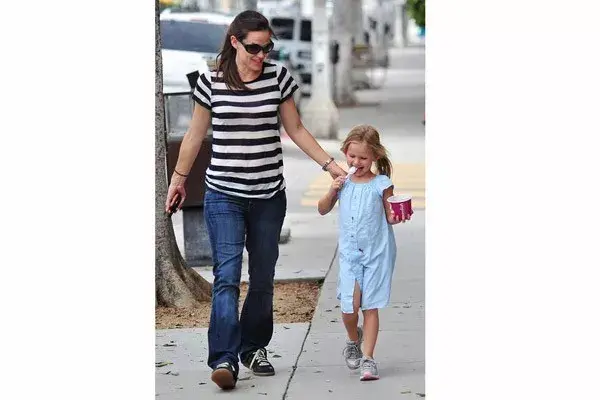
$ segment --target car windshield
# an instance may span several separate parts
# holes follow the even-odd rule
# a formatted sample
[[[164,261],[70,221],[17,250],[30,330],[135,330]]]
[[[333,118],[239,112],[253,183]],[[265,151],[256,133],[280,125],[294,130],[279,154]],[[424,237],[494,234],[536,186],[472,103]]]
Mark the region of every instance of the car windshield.
[[[196,21],[187,21],[163,20],[161,23],[161,36],[163,49],[211,53],[219,53],[222,44],[227,30],[227,25]]]
[[[273,18],[271,21],[271,25],[274,32],[277,38],[283,40],[293,40],[294,26],[294,19],[286,18]]]

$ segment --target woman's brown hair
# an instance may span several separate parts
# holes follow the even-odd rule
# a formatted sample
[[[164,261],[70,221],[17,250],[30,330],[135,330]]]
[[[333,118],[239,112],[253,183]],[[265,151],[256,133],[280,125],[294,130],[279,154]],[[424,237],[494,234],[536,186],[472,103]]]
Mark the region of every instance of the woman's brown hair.
[[[342,144],[341,151],[345,154],[347,151],[349,146],[352,142],[359,143],[366,143],[372,152],[376,159],[376,166],[379,174],[385,175],[391,178],[392,169],[392,165],[389,159],[387,151],[380,141],[380,136],[377,130],[373,126],[367,125],[358,125],[351,130]]]
[[[237,15],[231,23],[227,31],[226,36],[221,51],[217,57],[217,66],[216,71],[218,77],[219,71],[222,71],[223,79],[229,90],[238,89],[249,90],[240,77],[235,60],[236,56],[236,50],[231,43],[231,35],[241,42],[245,39],[248,33],[254,31],[269,31],[274,38],[275,36],[266,17],[256,11],[250,10],[246,10]]]

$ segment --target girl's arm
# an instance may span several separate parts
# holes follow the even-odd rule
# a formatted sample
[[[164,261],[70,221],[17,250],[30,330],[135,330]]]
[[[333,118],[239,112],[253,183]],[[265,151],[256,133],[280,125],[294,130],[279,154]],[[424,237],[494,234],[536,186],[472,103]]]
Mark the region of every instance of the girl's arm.
[[[338,177],[333,181],[331,186],[328,192],[319,200],[318,205],[318,210],[321,215],[324,215],[330,212],[333,208],[338,199],[338,194],[345,181],[345,177]]]
[[[330,190],[318,201],[318,210],[321,215],[325,215],[331,211],[337,201],[338,197],[336,192]]]

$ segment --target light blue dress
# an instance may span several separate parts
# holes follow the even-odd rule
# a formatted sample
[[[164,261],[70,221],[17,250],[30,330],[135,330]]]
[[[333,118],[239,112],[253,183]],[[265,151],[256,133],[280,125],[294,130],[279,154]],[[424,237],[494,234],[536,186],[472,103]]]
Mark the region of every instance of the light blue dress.
[[[357,281],[361,289],[361,310],[384,308],[389,303],[392,277],[396,255],[396,246],[394,234],[392,227],[387,221],[382,199],[383,191],[394,183],[385,175],[378,175],[367,183],[355,183],[350,180],[346,181],[339,194],[339,221],[340,225],[339,244],[339,271],[337,291],[337,297],[341,302],[341,309],[343,313],[353,313],[353,300],[354,282]]]

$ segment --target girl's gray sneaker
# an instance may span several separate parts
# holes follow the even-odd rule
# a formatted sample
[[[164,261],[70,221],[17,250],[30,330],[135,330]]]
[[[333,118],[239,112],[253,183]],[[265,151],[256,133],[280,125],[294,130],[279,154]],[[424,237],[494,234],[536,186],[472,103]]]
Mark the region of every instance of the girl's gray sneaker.
[[[363,338],[363,332],[361,327],[358,327],[358,341],[354,342],[349,340],[347,340],[345,348],[343,350],[343,355],[347,364],[348,368],[353,369],[358,369],[360,365],[361,359],[363,355],[361,350],[361,346]]]
[[[378,370],[376,362],[371,358],[367,357],[363,357],[360,362],[361,374],[360,381],[378,380],[379,378]]]

